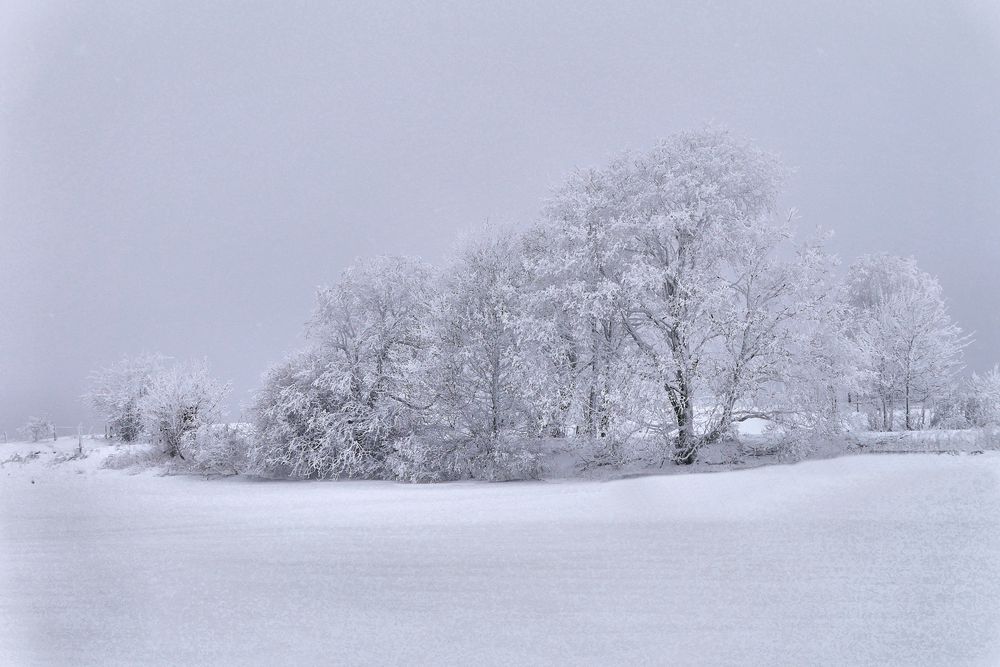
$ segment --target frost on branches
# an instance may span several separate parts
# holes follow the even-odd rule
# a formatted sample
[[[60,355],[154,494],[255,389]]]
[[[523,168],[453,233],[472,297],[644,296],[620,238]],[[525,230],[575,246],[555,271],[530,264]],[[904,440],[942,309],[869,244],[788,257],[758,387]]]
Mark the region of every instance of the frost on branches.
[[[991,370],[983,374],[973,373],[970,382],[969,393],[971,397],[970,403],[971,407],[969,418],[969,423],[974,426],[981,427],[995,427],[1000,426],[1000,366],[995,365]]]
[[[891,432],[897,425],[897,407],[902,409],[902,426],[907,430],[923,426],[927,409],[937,399],[943,399],[955,389],[957,372],[961,371],[963,350],[969,341],[950,318],[939,283],[931,276],[919,269],[913,259],[880,254],[864,256],[851,266],[847,280],[846,299],[849,307],[851,339],[860,361],[863,384],[857,399],[868,408],[872,427]]]
[[[537,356],[527,312],[531,277],[523,255],[520,239],[514,234],[486,230],[480,237],[469,239],[438,275],[436,294],[424,319],[421,365],[414,370],[425,386],[423,393],[429,406],[424,420],[426,435],[435,437],[442,455],[446,456],[453,475],[498,479],[513,476],[534,476],[534,456],[522,443],[538,435],[544,415],[537,400],[533,376]],[[517,473],[507,470],[511,465],[519,468]]]
[[[642,417],[648,430],[659,436],[675,462],[693,463],[700,445],[726,436],[735,422],[754,417],[776,418],[790,406],[765,405],[755,400],[766,388],[773,399],[775,386],[805,376],[804,369],[816,345],[808,337],[818,335],[832,310],[828,260],[817,244],[801,248],[791,261],[781,251],[792,243],[791,224],[773,221],[774,204],[783,172],[775,158],[719,130],[677,135],[644,154],[625,154],[603,169],[580,172],[555,194],[544,223],[550,251],[540,262],[539,273],[553,281],[552,293],[569,300],[582,318],[590,375],[601,376],[621,364],[646,388],[644,397],[651,407]],[[615,416],[602,414],[608,381],[596,377],[588,383],[585,429],[596,433]],[[826,388],[832,378],[815,378]]]
[[[507,433],[522,434],[534,433],[529,385],[526,381],[531,361],[522,321],[526,308],[526,294],[530,281],[515,239],[495,236],[468,243],[442,272],[437,293],[426,319],[427,364],[424,375],[436,397],[434,404],[437,419],[468,437],[485,441],[497,439]]]
[[[92,373],[86,397],[99,415],[106,420],[110,437],[128,444],[146,438],[156,446],[158,454],[170,459],[177,458],[206,471],[227,470],[241,467],[238,463],[244,456],[244,452],[237,451],[241,446],[221,424],[222,405],[230,389],[212,378],[205,363],[171,363],[166,357],[156,354],[144,354],[133,357],[124,357],[113,365]]]
[[[200,429],[210,428],[220,420],[222,404],[229,392],[229,386],[220,384],[211,377],[204,362],[175,364],[155,374],[140,404],[148,432],[167,457],[186,459],[185,450]]]
[[[163,356],[152,354],[145,354],[132,357],[124,357],[111,366],[94,372],[90,378],[90,384],[86,397],[93,408],[107,423],[110,437],[129,443],[136,441],[144,433],[145,427],[144,419],[140,407],[142,401],[148,392],[155,376],[163,370],[166,361]]]
[[[421,347],[420,331],[430,298],[430,268],[418,261],[396,257],[379,257],[364,265],[347,270],[337,285],[319,290],[316,309],[308,327],[309,347],[269,370],[255,407],[258,434],[251,458],[262,472],[299,477],[381,477],[393,441],[413,431],[415,416],[424,398],[416,394],[410,370]]]

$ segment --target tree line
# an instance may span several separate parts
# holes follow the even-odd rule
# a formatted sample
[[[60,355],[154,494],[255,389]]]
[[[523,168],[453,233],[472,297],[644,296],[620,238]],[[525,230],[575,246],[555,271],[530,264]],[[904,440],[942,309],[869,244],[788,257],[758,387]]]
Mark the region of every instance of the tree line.
[[[638,451],[679,465],[694,463],[704,445],[734,437],[741,421],[765,419],[779,439],[816,438],[841,430],[852,411],[878,431],[973,420],[957,391],[966,337],[950,318],[939,283],[909,259],[882,254],[863,256],[839,279],[836,258],[825,250],[825,235],[803,235],[795,215],[778,216],[776,204],[786,172],[775,156],[721,129],[670,136],[646,152],[622,154],[601,168],[579,170],[554,192],[537,221],[523,229],[491,229],[466,240],[441,267],[406,257],[376,257],[347,269],[333,286],[320,289],[306,332],[308,344],[267,371],[251,408],[253,427],[238,447],[227,439],[224,451],[248,471],[277,476],[387,478],[427,481],[471,477],[503,480],[537,475],[539,442],[582,451],[603,462],[619,462]],[[218,459],[218,438],[208,437],[225,389],[210,379],[203,367],[166,366],[160,358],[128,359],[96,376],[92,400],[123,440],[152,436],[172,455]]]

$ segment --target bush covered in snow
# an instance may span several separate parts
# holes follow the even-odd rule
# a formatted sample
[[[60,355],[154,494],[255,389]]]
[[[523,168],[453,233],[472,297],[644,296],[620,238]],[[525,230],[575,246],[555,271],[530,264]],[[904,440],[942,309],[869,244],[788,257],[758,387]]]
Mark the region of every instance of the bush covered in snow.
[[[408,437],[396,442],[392,453],[387,460],[388,477],[407,482],[435,482],[465,479],[476,479],[488,481],[507,481],[537,479],[542,472],[541,455],[530,447],[528,442],[515,440],[500,440],[492,442],[430,438]]]
[[[491,481],[510,481],[532,479],[537,479],[542,471],[541,461],[538,453],[527,446],[524,442],[498,440],[475,447],[475,454],[468,459],[469,478]]]
[[[250,458],[250,443],[252,439],[252,428],[247,424],[207,424],[185,434],[183,449],[188,452],[190,468],[206,474],[229,475],[238,475],[251,471]]]
[[[185,459],[185,445],[193,441],[189,438],[200,429],[219,422],[221,414],[221,408],[229,390],[229,386],[220,384],[210,376],[206,364],[199,362],[172,365],[154,375],[145,394],[140,402],[140,409],[144,417],[147,432],[168,457],[178,457]]]
[[[387,459],[386,466],[388,474],[391,478],[401,481],[414,483],[452,481],[468,476],[466,448],[462,444],[436,438],[424,438],[412,436],[400,439],[393,443],[393,450]]]
[[[168,462],[168,458],[160,449],[145,442],[144,444],[128,444],[118,447],[106,456],[102,463],[102,467],[114,470],[122,470],[148,468],[164,465]]]
[[[401,258],[381,257],[345,272],[337,286],[318,291],[316,309],[308,327],[309,347],[269,370],[255,402],[256,438],[251,453],[252,463],[260,473],[312,478],[343,477],[379,478],[387,476],[386,461],[395,440],[406,437],[416,429],[417,406],[421,399],[410,372],[420,345],[420,327],[429,299],[429,268],[420,262]]]

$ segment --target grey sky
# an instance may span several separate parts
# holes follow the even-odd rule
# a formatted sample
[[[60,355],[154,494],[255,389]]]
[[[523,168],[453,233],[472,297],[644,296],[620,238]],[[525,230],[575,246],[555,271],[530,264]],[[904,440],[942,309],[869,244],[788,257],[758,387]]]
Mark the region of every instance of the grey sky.
[[[354,258],[384,252],[441,257],[458,232],[490,219],[521,222],[534,216],[548,190],[575,166],[597,164],[624,147],[643,148],[666,134],[714,122],[754,138],[796,168],[785,202],[798,208],[804,222],[837,230],[832,247],[846,262],[861,252],[882,250],[915,255],[922,267],[940,277],[958,323],[978,336],[968,355],[971,368],[983,369],[1000,360],[1000,12],[993,3],[712,2],[590,3],[407,3],[179,2],[61,3],[9,0],[0,9],[0,428],[12,429],[32,414],[46,413],[65,426],[87,417],[79,399],[88,371],[130,352],[157,351],[180,358],[207,357],[217,375],[234,383],[236,405],[267,366],[296,345],[317,284],[328,283]]]

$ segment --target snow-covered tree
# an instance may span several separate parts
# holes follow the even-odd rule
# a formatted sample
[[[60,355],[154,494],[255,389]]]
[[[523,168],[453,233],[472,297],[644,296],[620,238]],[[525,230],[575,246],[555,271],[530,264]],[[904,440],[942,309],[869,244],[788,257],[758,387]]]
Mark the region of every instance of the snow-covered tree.
[[[343,400],[339,411],[349,417],[353,433],[347,440],[376,459],[382,459],[385,441],[398,431],[408,412],[420,406],[424,397],[415,396],[416,386],[410,371],[414,358],[422,346],[420,326],[430,301],[431,268],[421,261],[404,257],[378,257],[362,265],[346,270],[334,287],[318,290],[316,311],[308,328],[309,335],[329,356],[332,387]]]
[[[530,395],[531,358],[529,341],[524,330],[530,275],[525,265],[517,237],[509,233],[486,232],[483,236],[469,240],[441,274],[438,291],[425,322],[425,338],[429,344],[423,376],[429,384],[427,393],[435,395],[434,416],[462,436],[485,443],[496,442],[504,433],[537,434],[540,420]]]
[[[184,449],[192,455],[187,461],[192,469],[206,474],[237,475],[250,471],[250,456],[253,433],[252,425],[244,423],[213,423],[200,426],[197,430],[186,435],[184,439]]]
[[[184,458],[185,441],[201,428],[213,425],[220,420],[222,405],[229,391],[228,385],[222,385],[210,376],[205,362],[174,364],[161,370],[155,374],[139,404],[139,408],[145,419],[147,431],[167,456]]]
[[[335,370],[327,353],[316,346],[307,349],[291,355],[268,370],[254,401],[254,409],[256,432],[251,452],[251,465],[260,472],[295,477],[334,477],[345,472],[354,473],[368,462],[356,460],[355,450],[344,446],[347,420],[341,418],[340,408],[344,399],[336,390],[337,380],[326,374]]]
[[[701,444],[724,435],[735,421],[761,415],[767,408],[753,403],[754,393],[787,377],[791,363],[806,361],[788,352],[801,320],[820,321],[833,306],[826,306],[832,286],[826,283],[826,256],[817,245],[805,247],[789,261],[780,254],[791,238],[791,227],[771,220],[783,170],[775,158],[724,131],[708,130],[672,136],[644,154],[625,154],[603,169],[578,172],[555,194],[544,223],[552,248],[538,273],[557,278],[552,292],[585,315],[591,331],[587,364],[596,376],[604,372],[604,359],[627,359],[633,371],[657,393],[646,397],[652,404],[653,427],[673,443],[673,459],[680,463],[692,463]],[[592,394],[600,400],[604,393],[592,383]]]
[[[627,337],[620,316],[628,297],[620,278],[624,250],[612,216],[624,206],[614,198],[623,194],[610,187],[603,173],[594,170],[577,172],[563,188],[555,193],[541,220],[525,237],[526,255],[534,280],[531,295],[532,337],[541,344],[544,364],[538,368],[548,374],[544,396],[550,409],[550,434],[575,435],[607,442],[612,449],[634,425],[630,392],[641,380],[629,363]]]
[[[984,373],[974,373],[940,397],[935,399],[930,421],[931,428],[952,429],[982,428],[992,426],[1000,426],[1000,366],[996,366]]]
[[[399,257],[380,257],[345,271],[336,285],[318,290],[317,307],[307,329],[311,346],[270,370],[256,402],[258,436],[253,458],[262,471],[303,477],[380,477],[392,440],[411,432],[419,408],[427,406],[410,368],[422,345],[420,327],[430,299],[430,268],[417,260]]]
[[[1000,425],[1000,366],[995,365],[991,370],[983,374],[973,373],[969,383],[969,391],[971,407],[969,418],[970,423],[979,427]]]
[[[88,390],[85,397],[97,413],[106,420],[111,436],[126,442],[133,442],[141,436],[144,426],[144,420],[140,409],[140,405],[155,377],[164,368],[165,360],[161,355],[151,354],[143,354],[131,357],[124,357],[109,367],[93,372],[90,378]]]
[[[55,439],[55,429],[52,423],[47,419],[43,417],[31,416],[28,420],[24,427],[20,429],[26,439],[32,442],[38,442],[45,439]]]
[[[917,267],[915,260],[883,254],[865,255],[852,265],[846,283],[846,296],[851,315],[851,334],[865,379],[862,398],[873,403],[873,424],[882,431],[894,430],[896,406],[902,404],[904,429],[914,428],[914,407],[919,404],[922,410],[931,401],[950,392],[955,386],[955,376],[962,367],[963,350],[969,340],[951,319],[938,281]]]
[[[722,285],[722,307],[711,312],[709,335],[714,335],[701,360],[702,371],[716,405],[705,410],[705,439],[710,440],[724,436],[734,423],[760,417],[781,427],[788,434],[789,429],[828,432],[840,429],[839,396],[854,388],[855,379],[848,351],[843,305],[837,296],[837,283],[832,277],[836,260],[824,251],[821,238],[791,248],[792,227],[762,223],[757,235],[738,236],[743,242],[729,252],[722,271],[728,284]]]

